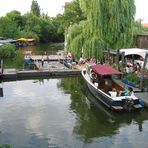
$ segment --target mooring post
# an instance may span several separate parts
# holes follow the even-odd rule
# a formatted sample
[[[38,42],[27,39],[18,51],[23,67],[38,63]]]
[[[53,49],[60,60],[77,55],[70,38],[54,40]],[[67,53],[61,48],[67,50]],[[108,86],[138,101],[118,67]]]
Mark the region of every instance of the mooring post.
[[[147,63],[148,57],[148,53],[146,53],[144,62],[141,73],[140,82],[140,88],[143,92],[143,84],[144,78],[145,68]]]
[[[117,52],[117,56],[116,63],[118,70],[120,69],[119,66],[119,60],[120,52],[119,54],[120,50],[118,48]]]

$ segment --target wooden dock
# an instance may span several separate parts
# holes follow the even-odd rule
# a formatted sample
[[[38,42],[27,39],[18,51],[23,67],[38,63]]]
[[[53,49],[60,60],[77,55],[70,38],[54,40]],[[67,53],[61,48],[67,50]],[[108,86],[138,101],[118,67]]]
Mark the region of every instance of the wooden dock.
[[[58,61],[68,59],[63,55],[25,55],[24,59],[27,60],[40,61],[43,59],[45,60],[43,61]],[[67,58],[70,59],[72,58]]]
[[[144,101],[144,106],[147,107],[148,107],[148,92],[138,92],[134,94],[136,95],[134,96],[136,96]]]
[[[41,63],[42,62],[36,63],[36,65],[38,68],[38,70],[23,70],[19,71],[15,69],[4,69],[4,71],[2,77],[4,79],[14,79],[27,78],[40,77],[44,77],[61,76],[79,75],[80,75],[80,69],[74,69],[76,68],[71,69],[67,68],[64,64],[62,64],[59,62],[54,62],[56,61],[50,62],[45,61],[43,67]]]
[[[3,74],[2,77],[4,80],[17,79],[24,79],[28,78],[41,77],[45,77],[60,76],[67,76],[80,75],[80,71],[78,70],[66,69],[68,70],[29,70],[25,71],[25,70],[22,71],[18,71],[14,69],[5,69]]]

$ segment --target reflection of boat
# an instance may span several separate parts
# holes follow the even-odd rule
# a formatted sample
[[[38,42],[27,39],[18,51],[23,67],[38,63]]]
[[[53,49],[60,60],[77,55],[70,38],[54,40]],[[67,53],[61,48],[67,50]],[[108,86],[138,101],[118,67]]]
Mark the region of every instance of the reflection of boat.
[[[104,104],[111,109],[114,110],[120,111],[121,110],[126,110],[130,111],[131,110],[135,110],[139,109],[143,107],[140,103],[140,101],[134,94],[129,96],[119,96],[118,97],[117,92],[125,91],[125,89],[117,83],[115,81],[113,78],[113,75],[121,75],[122,73],[120,72],[108,65],[94,65],[92,66],[88,66],[87,68],[82,70],[82,75],[85,80],[87,84],[89,89],[94,96]],[[111,91],[112,89],[113,88],[117,91],[115,92]]]

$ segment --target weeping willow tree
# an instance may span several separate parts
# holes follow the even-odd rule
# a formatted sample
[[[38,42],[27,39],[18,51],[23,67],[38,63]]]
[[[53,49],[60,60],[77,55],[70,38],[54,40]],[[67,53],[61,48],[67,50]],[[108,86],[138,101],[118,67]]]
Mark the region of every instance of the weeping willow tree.
[[[134,37],[133,39],[134,33],[134,25],[135,7],[134,0],[92,0],[94,1],[86,0],[79,0],[80,7],[86,18],[86,20],[80,21],[80,22],[69,27],[66,39],[67,39],[67,50],[69,50],[73,52],[78,57],[80,57],[81,50],[83,49],[84,54],[87,58],[92,57],[101,58],[104,50],[109,48],[114,49],[118,49],[123,48],[130,47],[133,45]]]

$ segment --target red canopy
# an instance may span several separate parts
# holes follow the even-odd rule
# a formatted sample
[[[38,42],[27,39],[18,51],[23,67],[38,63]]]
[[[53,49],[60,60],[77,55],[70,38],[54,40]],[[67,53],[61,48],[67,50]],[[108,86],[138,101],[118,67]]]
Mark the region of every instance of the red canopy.
[[[93,65],[95,66],[91,66],[92,70],[97,74],[102,75],[113,75],[114,74],[119,75],[123,74],[121,72],[115,69],[108,65]]]

